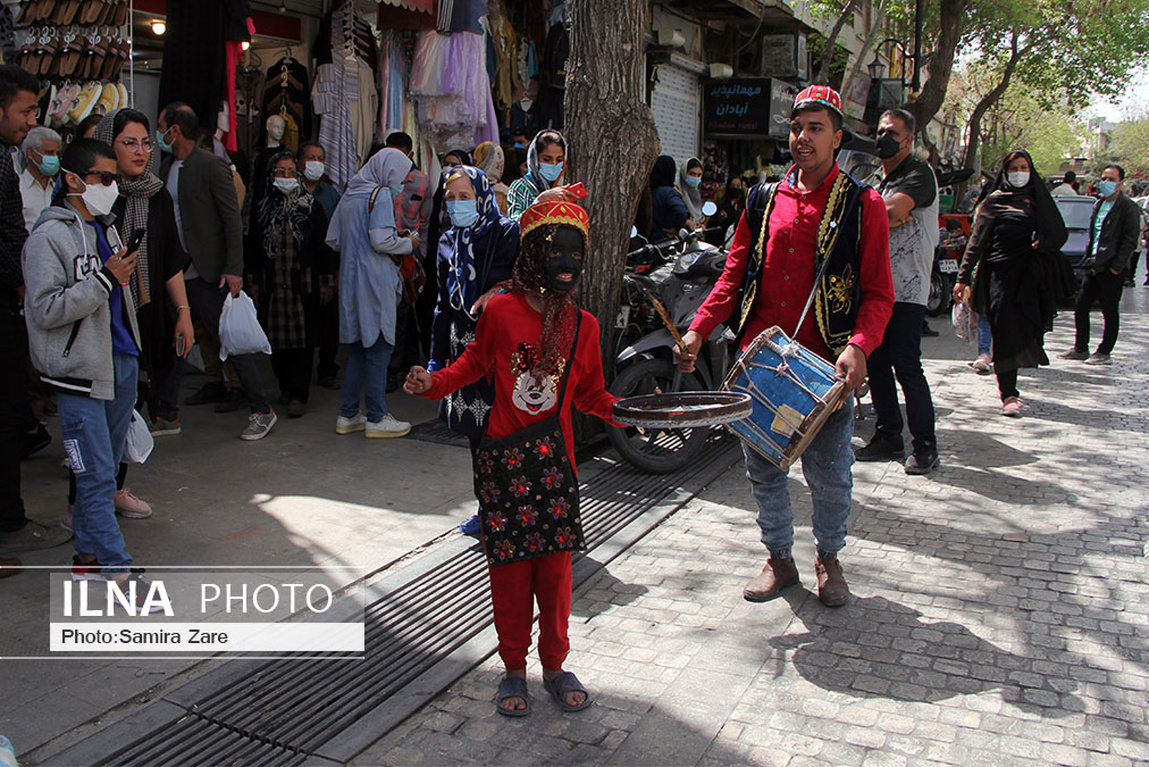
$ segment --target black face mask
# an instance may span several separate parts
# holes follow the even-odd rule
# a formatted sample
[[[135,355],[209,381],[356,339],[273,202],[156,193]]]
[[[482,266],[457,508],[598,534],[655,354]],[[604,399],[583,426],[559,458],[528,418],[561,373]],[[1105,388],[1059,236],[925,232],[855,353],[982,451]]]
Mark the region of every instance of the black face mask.
[[[888,159],[893,157],[898,154],[901,149],[900,142],[892,134],[887,132],[878,137],[876,144],[876,154],[881,159]]]
[[[544,270],[545,287],[556,292],[569,292],[577,285],[583,269],[583,254],[584,244],[582,234],[577,230],[568,226],[560,226],[548,245],[548,255]],[[571,274],[572,279],[566,281],[558,279],[558,274]]]

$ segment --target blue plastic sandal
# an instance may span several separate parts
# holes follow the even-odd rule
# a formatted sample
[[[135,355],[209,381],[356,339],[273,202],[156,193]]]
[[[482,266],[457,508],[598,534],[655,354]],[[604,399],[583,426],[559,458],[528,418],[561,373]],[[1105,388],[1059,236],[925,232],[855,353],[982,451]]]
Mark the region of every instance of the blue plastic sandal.
[[[573,672],[565,671],[550,680],[544,680],[544,687],[564,712],[574,712],[582,710],[590,706],[592,702],[589,695]],[[582,692],[585,696],[584,702],[576,705],[569,704],[566,700],[567,695],[573,692]]]
[[[524,717],[530,713],[531,705],[528,693],[526,680],[518,677],[505,677],[499,685],[496,697],[496,707],[499,714],[512,717]],[[504,702],[511,698],[521,698],[525,703],[525,707],[521,709],[514,709],[504,706]]]

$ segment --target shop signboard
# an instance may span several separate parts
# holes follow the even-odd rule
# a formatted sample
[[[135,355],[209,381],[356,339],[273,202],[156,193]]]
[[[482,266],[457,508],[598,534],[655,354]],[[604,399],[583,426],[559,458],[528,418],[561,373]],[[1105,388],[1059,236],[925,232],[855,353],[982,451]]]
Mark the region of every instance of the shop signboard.
[[[712,81],[705,87],[704,110],[704,131],[707,136],[755,139],[785,138],[788,134],[789,114],[793,99],[793,88],[783,81],[773,78],[737,78],[723,81]]]

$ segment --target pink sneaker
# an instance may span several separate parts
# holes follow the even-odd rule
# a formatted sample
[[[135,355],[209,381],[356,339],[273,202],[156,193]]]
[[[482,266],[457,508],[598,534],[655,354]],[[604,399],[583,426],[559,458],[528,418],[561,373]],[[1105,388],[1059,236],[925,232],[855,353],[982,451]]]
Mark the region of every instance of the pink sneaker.
[[[979,355],[970,365],[974,371],[980,374],[986,374],[990,373],[992,369],[991,364],[991,358],[987,355]]]
[[[1012,396],[1004,400],[1002,406],[1001,411],[1003,416],[1015,418],[1020,418],[1022,414],[1022,409],[1023,401],[1018,397]]]
[[[128,519],[145,519],[153,515],[153,511],[148,503],[134,496],[128,488],[124,487],[116,492],[114,501],[116,513]]]

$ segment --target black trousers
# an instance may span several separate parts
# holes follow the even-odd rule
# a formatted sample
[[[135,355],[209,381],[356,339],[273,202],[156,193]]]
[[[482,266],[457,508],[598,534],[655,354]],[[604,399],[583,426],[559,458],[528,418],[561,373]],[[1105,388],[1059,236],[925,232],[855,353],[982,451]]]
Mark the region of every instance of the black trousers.
[[[0,398],[0,459],[0,532],[14,532],[23,528],[27,522],[21,489],[20,449],[26,405],[27,383],[26,371],[28,351],[27,346],[27,334],[24,320],[13,308],[0,308]]]
[[[1075,348],[1082,351],[1088,351],[1090,336],[1090,309],[1095,301],[1100,301],[1104,324],[1102,341],[1096,351],[1100,354],[1109,354],[1115,345],[1119,329],[1119,305],[1125,277],[1124,273],[1115,275],[1106,269],[1098,274],[1087,274],[1082,282],[1074,307],[1076,331]]]
[[[871,396],[877,419],[876,431],[891,441],[901,444],[904,423],[898,401],[895,379],[900,386],[904,397],[906,414],[915,452],[936,447],[935,416],[930,388],[921,364],[921,337],[926,307],[922,305],[896,301],[881,344],[870,356],[867,365]]]
[[[218,344],[219,340],[219,322],[224,303],[226,291],[197,277],[185,280],[188,300],[193,316],[201,322],[208,335]],[[245,354],[227,358],[233,364],[239,379],[244,395],[252,413],[265,413],[270,412],[257,366],[255,354]]]
[[[339,345],[339,305],[338,292],[328,304],[319,306],[318,315],[318,362],[317,375],[320,380],[326,377],[333,377],[339,372],[339,366],[335,361]]]
[[[314,349],[310,347],[298,349],[274,349],[271,358],[271,365],[278,381],[281,392],[287,395],[288,400],[297,400],[303,403],[308,401]]]
[[[1000,398],[1003,402],[1010,397],[1019,397],[1020,395],[1017,387],[1018,375],[1018,370],[1014,369],[1009,371],[996,373],[996,377],[999,389]]]

